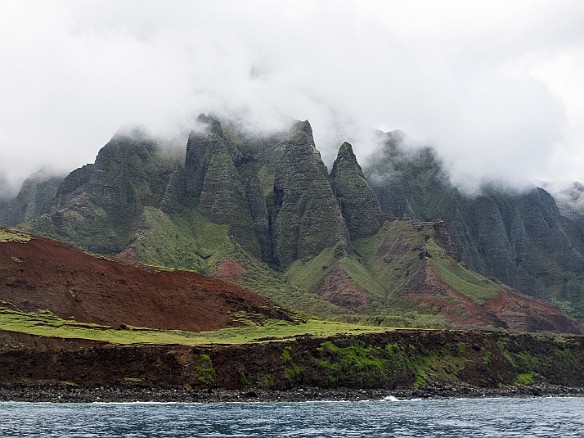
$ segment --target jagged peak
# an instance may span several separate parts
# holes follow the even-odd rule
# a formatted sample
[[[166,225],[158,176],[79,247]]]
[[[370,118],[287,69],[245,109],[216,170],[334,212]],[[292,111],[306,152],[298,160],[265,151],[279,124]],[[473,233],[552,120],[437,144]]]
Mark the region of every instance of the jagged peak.
[[[308,120],[304,121],[296,121],[291,127],[289,132],[292,140],[295,144],[308,144],[314,148],[314,144],[313,133],[312,128]]]
[[[393,141],[397,143],[400,143],[404,141],[406,137],[406,133],[399,129],[398,129],[387,132],[386,135],[390,141]]]
[[[223,135],[223,132],[221,124],[218,118],[214,114],[210,113],[207,115],[201,112],[196,119],[192,130],[191,135],[195,134],[210,135],[212,134]]]
[[[150,142],[154,142],[153,136],[147,128],[143,126],[125,126],[117,130],[111,138],[109,143],[136,141],[144,142],[145,141]]]
[[[211,118],[204,113],[201,113],[197,116],[196,121],[196,122],[203,123],[210,123]]]
[[[100,149],[96,157],[95,164],[100,168],[111,160],[118,160],[122,157],[125,157],[136,153],[142,157],[156,153],[160,150],[160,146],[156,139],[151,136],[145,131],[138,129],[131,131],[119,132],[114,135],[111,140]]]
[[[340,147],[330,175],[331,186],[340,206],[352,239],[375,234],[381,226],[385,217],[373,192],[367,182],[350,143],[344,142]]]
[[[359,164],[355,155],[351,143],[345,142],[340,146],[337,157],[333,165],[330,177],[335,179],[341,167],[347,170],[356,171],[361,178],[365,179],[361,166]]]
[[[312,137],[313,133],[312,128],[308,120],[303,120],[305,121],[298,121],[296,124],[296,128],[300,130],[308,135]]]
[[[347,160],[357,162],[356,156],[355,155],[351,144],[347,142],[344,142],[340,147],[338,152],[337,159],[338,160],[342,159],[343,160]]]

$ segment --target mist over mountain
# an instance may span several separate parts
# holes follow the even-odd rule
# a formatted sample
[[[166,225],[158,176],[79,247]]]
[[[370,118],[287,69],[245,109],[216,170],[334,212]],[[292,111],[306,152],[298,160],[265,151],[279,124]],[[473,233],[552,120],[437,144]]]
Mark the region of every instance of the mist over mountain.
[[[6,177],[2,174],[0,174],[0,202],[13,198],[17,194],[17,190],[11,185]]]
[[[460,190],[450,182],[442,162],[433,149],[425,148],[414,152],[401,150],[402,136],[389,133],[384,148],[374,155],[365,171],[384,211],[398,217],[410,217],[427,221],[444,220],[457,252],[457,257],[473,269],[485,275],[493,277],[517,289],[538,297],[546,297],[554,289],[553,298],[559,302],[572,302],[575,296],[580,296],[583,285],[582,278],[584,271],[584,246],[582,222],[573,215],[571,219],[563,215],[554,199],[548,192],[535,186],[519,191],[511,189],[502,184],[485,184],[472,196]],[[575,304],[581,309],[582,303],[578,297]]]
[[[584,185],[580,182],[567,182],[557,181],[555,182],[540,182],[538,185],[553,195],[562,214],[567,217],[576,220],[584,221]]]
[[[239,4],[225,1],[203,2],[169,1],[162,7],[154,2],[79,1],[59,1],[50,5],[43,1],[11,2],[0,4],[0,49],[4,58],[0,87],[3,107],[0,111],[0,168],[12,186],[18,187],[29,174],[46,165],[65,171],[93,161],[96,145],[105,144],[119,125],[139,123],[149,127],[157,138],[187,137],[193,114],[212,110],[246,122],[253,132],[283,130],[291,119],[310,119],[323,161],[330,169],[342,141],[350,142],[362,163],[378,146],[371,131],[403,129],[420,145],[434,145],[456,186],[477,189],[486,179],[520,187],[535,180],[582,180],[583,94],[583,5],[573,1],[461,2],[433,5],[426,2],[368,1],[297,1],[286,4],[254,0]]]
[[[329,172],[316,146],[310,122],[294,121],[288,129],[251,134],[245,124],[227,117],[200,114],[178,155],[145,131],[120,130],[98,153],[95,162],[72,171],[63,179],[31,179],[2,210],[1,223],[62,240],[91,251],[156,265],[193,270],[233,282],[276,300],[279,304],[323,316],[373,319],[379,323],[436,326],[448,325],[505,327],[523,330],[581,330],[550,304],[540,304],[527,296],[548,300],[575,317],[584,318],[584,229],[579,222],[562,216],[552,196],[542,189],[514,192],[487,185],[473,197],[458,189],[451,181],[436,151],[429,147],[417,149],[407,144],[404,132],[376,133],[383,145],[361,166],[351,144],[343,141]]]

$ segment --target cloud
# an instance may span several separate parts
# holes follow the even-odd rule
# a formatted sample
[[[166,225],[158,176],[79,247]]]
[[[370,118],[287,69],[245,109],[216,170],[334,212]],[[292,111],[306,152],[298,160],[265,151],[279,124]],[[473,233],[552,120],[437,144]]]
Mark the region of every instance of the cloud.
[[[495,178],[517,186],[535,179],[584,179],[584,150],[581,146],[584,133],[584,5],[577,1],[443,1],[332,1],[320,0],[264,1],[51,1],[13,1],[0,4],[0,101],[0,169],[14,185],[43,165],[66,171],[92,161],[98,150],[121,126],[137,123],[160,135],[171,136],[190,127],[199,112],[217,111],[246,118],[251,129],[278,129],[288,117],[311,121],[317,144],[329,166],[343,140],[351,141],[359,158],[367,156],[376,145],[370,129],[401,129],[421,143],[435,145],[457,183],[470,186]]]

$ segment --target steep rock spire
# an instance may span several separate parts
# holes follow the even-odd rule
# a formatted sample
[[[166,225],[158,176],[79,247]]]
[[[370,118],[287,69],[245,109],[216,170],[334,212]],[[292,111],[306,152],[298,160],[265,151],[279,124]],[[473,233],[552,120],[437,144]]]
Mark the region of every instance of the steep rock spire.
[[[275,169],[274,190],[274,208],[272,220],[273,227],[274,257],[281,267],[286,267],[296,259],[314,257],[327,247],[338,245],[345,248],[348,236],[347,228],[327,177],[327,172],[319,153],[315,147],[310,124],[306,121],[296,123],[290,130],[288,139],[284,144],[280,160]]]
[[[200,115],[189,137],[185,162],[185,177],[187,196],[197,207],[199,211],[214,223],[229,225],[231,234],[236,242],[256,256],[269,262],[271,256],[267,212],[260,184],[255,174],[245,171],[243,164],[249,161],[253,161],[253,157],[247,156],[231,141],[225,136],[219,120],[211,116]]]
[[[380,207],[378,200],[367,182],[354,154],[351,145],[345,142],[340,147],[337,158],[334,163],[330,176],[331,185],[340,207],[352,239],[373,235],[378,231],[383,223],[385,216]]]

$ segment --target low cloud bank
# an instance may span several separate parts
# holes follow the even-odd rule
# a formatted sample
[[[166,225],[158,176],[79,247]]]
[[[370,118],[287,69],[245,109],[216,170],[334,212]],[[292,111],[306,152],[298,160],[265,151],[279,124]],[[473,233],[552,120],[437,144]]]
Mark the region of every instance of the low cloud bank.
[[[269,131],[283,128],[290,118],[310,121],[322,156],[330,166],[342,141],[351,141],[360,160],[365,160],[377,146],[373,132],[401,128],[418,144],[433,145],[448,167],[453,182],[471,190],[489,179],[520,187],[533,180],[584,180],[584,43],[584,3],[573,1],[472,2],[315,1],[275,2],[108,1],[4,2],[0,7],[0,52],[4,54],[0,81],[0,171],[14,187],[40,167],[49,165],[62,172],[93,161],[96,153],[122,125],[142,124],[160,138],[183,139],[198,113],[213,111],[244,120],[250,130]]]

